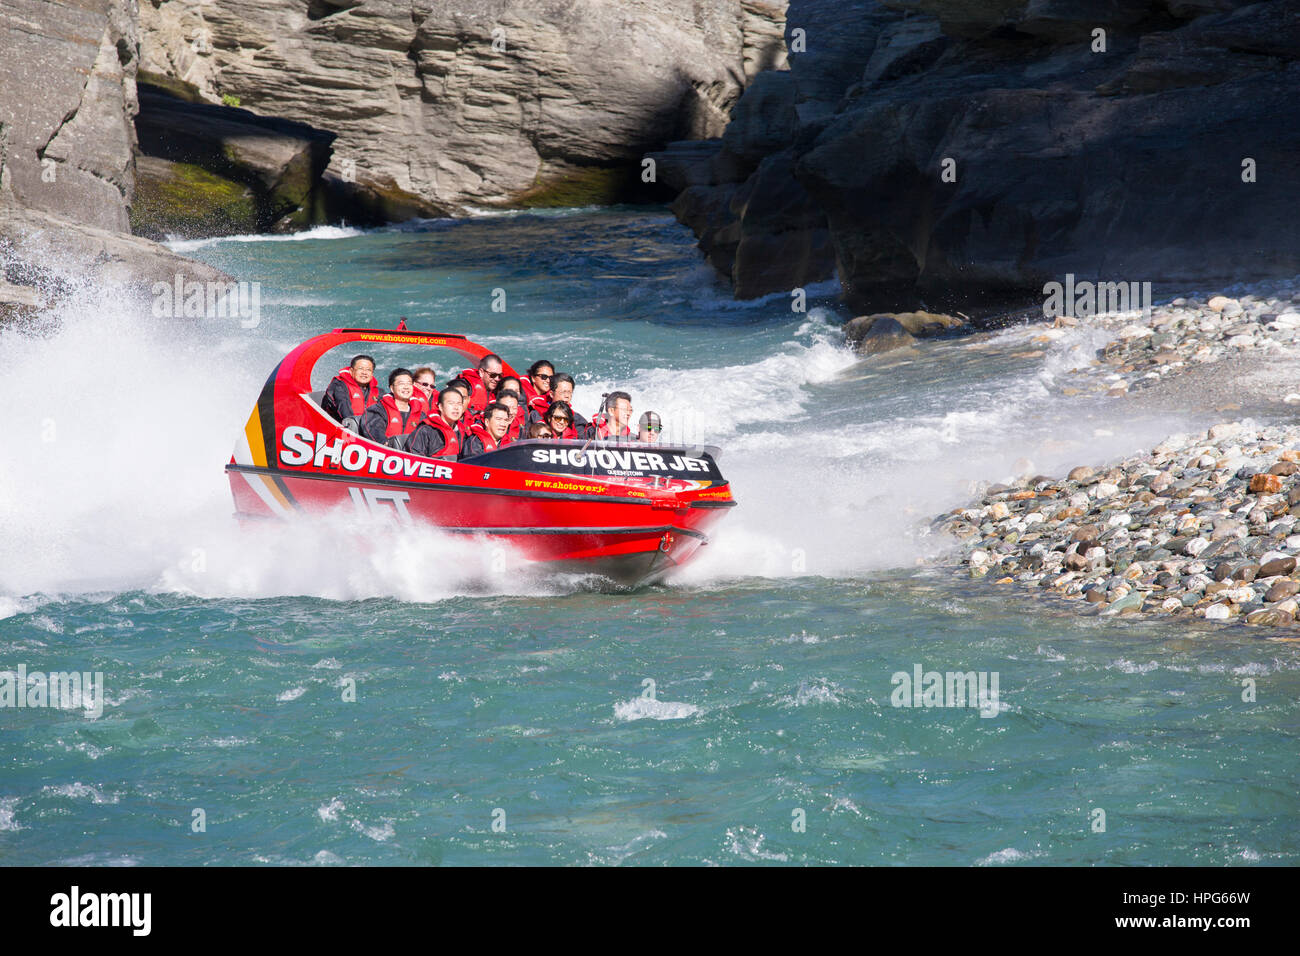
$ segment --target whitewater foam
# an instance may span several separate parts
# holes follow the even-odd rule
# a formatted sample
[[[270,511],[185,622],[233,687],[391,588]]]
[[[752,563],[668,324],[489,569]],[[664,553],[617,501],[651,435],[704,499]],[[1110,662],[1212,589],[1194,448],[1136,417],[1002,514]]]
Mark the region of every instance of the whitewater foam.
[[[680,720],[697,714],[701,711],[697,706],[682,702],[671,702],[639,697],[631,700],[617,703],[614,708],[615,719],[622,721],[631,721],[644,719],[663,720]]]
[[[304,241],[346,239],[364,235],[368,230],[347,226],[321,225],[300,232],[284,234],[242,234],[196,239],[170,239],[162,244],[175,252],[183,254],[218,244],[227,243],[297,242]]]
[[[270,316],[254,331],[231,322],[151,320],[146,310],[89,289],[61,310],[58,330],[44,339],[0,331],[0,351],[17,394],[44,394],[52,373],[105,381],[91,407],[50,405],[45,419],[15,418],[9,439],[13,452],[0,465],[0,618],[33,610],[52,596],[135,590],[180,592],[206,598],[305,595],[341,600],[385,596],[426,603],[466,593],[548,595],[591,589],[593,583],[580,577],[544,576],[514,562],[501,574],[498,546],[433,530],[365,528],[344,516],[255,529],[234,524],[224,463],[269,368],[303,337],[268,296]],[[1061,398],[1052,387],[1098,345],[1087,329],[1063,330],[1037,359],[1009,358],[1035,330],[1023,328],[927,345],[905,360],[887,355],[864,360],[846,347],[837,314],[818,306],[756,333],[771,345],[730,362],[715,360],[700,347],[616,376],[605,363],[586,361],[574,404],[589,415],[605,391],[630,390],[637,413],[652,408],[665,419],[665,442],[722,444],[722,465],[740,505],[718,525],[710,545],[675,581],[696,586],[739,577],[858,576],[933,555],[942,543],[917,533],[930,516],[966,501],[975,479],[1001,479],[1023,471],[1025,454],[1046,474],[1128,453],[1173,431],[1170,420],[1112,416]],[[521,367],[541,352],[566,365],[564,334],[510,322],[482,337]],[[322,227],[292,236],[237,236],[198,243],[299,241],[360,236],[362,229]],[[623,326],[608,326],[569,341],[569,350],[589,337],[625,346]]]

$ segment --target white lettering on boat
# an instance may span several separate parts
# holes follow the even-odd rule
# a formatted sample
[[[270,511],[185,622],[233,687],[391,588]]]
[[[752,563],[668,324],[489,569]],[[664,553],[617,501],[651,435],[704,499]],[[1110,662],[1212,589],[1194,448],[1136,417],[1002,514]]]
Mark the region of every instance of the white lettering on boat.
[[[578,449],[558,448],[539,448],[532,451],[532,463],[540,465],[564,465],[580,468],[589,464],[609,470],[617,470],[631,474],[646,471],[707,472],[710,467],[705,459],[676,454],[667,462],[662,454],[639,451],[624,451],[605,449],[594,449],[584,452]]]
[[[381,473],[388,475],[443,480],[450,480],[454,476],[451,467],[400,455],[393,455],[377,449],[369,449],[359,443],[344,444],[343,437],[337,437],[330,441],[329,437],[304,426],[292,425],[282,431],[279,458],[282,464],[289,466],[304,466],[310,462],[314,467],[323,468],[328,460],[331,467],[338,467],[351,472],[367,471],[371,474]]]
[[[310,443],[313,433],[311,429],[301,426],[290,426],[285,429],[282,435],[282,443],[284,447],[280,453],[280,461],[287,465],[301,465],[312,459],[312,447]]]

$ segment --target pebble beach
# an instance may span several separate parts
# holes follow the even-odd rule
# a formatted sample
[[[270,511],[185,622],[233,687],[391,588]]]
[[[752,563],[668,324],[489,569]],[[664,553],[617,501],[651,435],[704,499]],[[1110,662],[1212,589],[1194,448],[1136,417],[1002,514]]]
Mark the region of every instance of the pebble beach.
[[[974,502],[935,518],[930,531],[951,536],[958,543],[956,573],[1000,587],[1034,588],[1077,603],[1081,613],[1101,615],[1150,615],[1256,625],[1295,632],[1298,613],[1300,534],[1300,425],[1244,419],[1216,424],[1203,433],[1171,435],[1151,449],[1116,462],[1083,463],[1063,476],[1027,475],[985,486]],[[1184,373],[1246,357],[1286,359],[1300,336],[1300,292],[1284,288],[1271,294],[1176,299],[1142,313],[1059,319],[1043,334],[1049,342],[1066,326],[1086,324],[1114,332],[1114,337],[1071,373],[1064,395],[1104,392],[1118,397],[1169,381]],[[1300,393],[1286,392],[1279,407],[1300,404]]]

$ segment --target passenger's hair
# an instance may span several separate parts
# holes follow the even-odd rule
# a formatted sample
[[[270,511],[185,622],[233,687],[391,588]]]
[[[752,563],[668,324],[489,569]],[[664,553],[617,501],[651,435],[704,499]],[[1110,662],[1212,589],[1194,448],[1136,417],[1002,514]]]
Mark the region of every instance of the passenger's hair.
[[[529,368],[527,373],[530,377],[534,375],[543,367],[550,367],[554,374],[554,364],[545,360],[537,360]]]
[[[480,361],[477,367],[481,370],[485,369],[488,363],[493,360],[498,362],[504,364],[499,356],[494,353],[490,353],[484,356]]]
[[[392,389],[396,378],[402,375],[405,375],[414,379],[414,377],[408,369],[401,367],[397,367],[388,375],[388,382],[390,390]]]
[[[498,402],[493,402],[488,404],[484,410],[483,415],[484,422],[491,417],[494,411],[500,410],[506,415],[508,419],[513,415],[512,411],[506,406]]]
[[[359,354],[352,358],[349,364],[349,368],[355,369],[358,362],[364,360],[369,361],[373,368],[377,364],[372,356],[365,354]]]
[[[522,383],[518,377],[512,376],[505,376],[499,381],[497,390],[498,394],[502,391],[512,391],[522,394]],[[513,388],[506,385],[507,382],[515,382],[518,386]]]
[[[428,373],[434,376],[436,382],[436,371],[431,367],[423,366],[416,369],[413,376],[416,380],[423,374]]]
[[[443,403],[445,398],[449,397],[453,394],[463,398],[459,390],[450,387],[446,387],[437,393],[437,403],[440,407]]]
[[[554,434],[552,429],[544,423],[538,422],[530,426],[527,438],[534,438],[553,437]]]
[[[572,423],[574,418],[574,414],[571,407],[568,403],[561,400],[557,400],[550,405],[545,415],[545,419],[549,419],[557,411],[561,411],[567,413]]]
[[[606,411],[610,411],[619,400],[627,400],[631,405],[631,397],[629,393],[622,391],[614,391],[603,396],[602,408]]]
[[[522,405],[523,401],[522,396],[516,391],[508,389],[503,391],[498,391],[496,399],[498,403],[504,396],[510,396],[514,398],[518,404]]]
[[[447,382],[445,388],[454,388],[463,391],[467,397],[472,395],[473,389],[465,379],[457,377]]]
[[[559,385],[565,383],[577,387],[572,376],[566,373],[556,373],[552,379],[552,391]]]

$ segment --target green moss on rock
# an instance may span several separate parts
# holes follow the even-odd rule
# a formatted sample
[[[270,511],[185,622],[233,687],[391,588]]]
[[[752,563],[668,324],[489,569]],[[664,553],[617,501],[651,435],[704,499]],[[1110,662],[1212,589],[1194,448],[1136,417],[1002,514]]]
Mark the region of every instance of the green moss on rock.
[[[154,239],[175,238],[196,238],[258,231],[258,210],[256,199],[251,189],[245,185],[222,177],[193,164],[172,162],[154,157],[139,157],[137,161],[136,191],[130,214],[132,233]]]
[[[540,173],[536,185],[516,196],[510,205],[525,208],[549,208],[609,205],[630,200],[637,191],[638,181],[636,167],[575,167],[556,173]]]
[[[198,87],[179,78],[144,70],[140,70],[137,76],[137,84],[144,89],[151,87],[159,91],[167,93],[182,100],[193,103],[201,103],[205,101]]]

